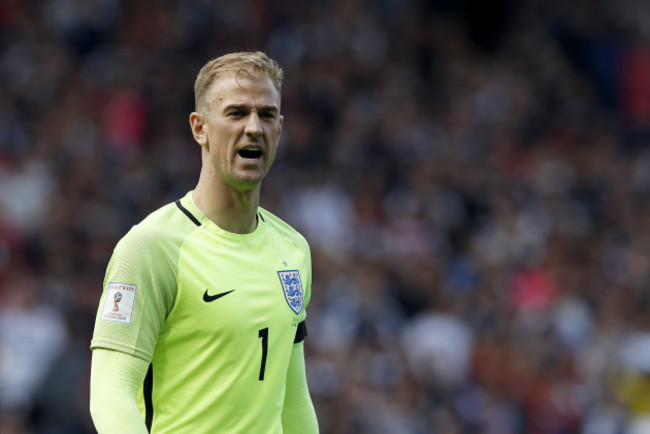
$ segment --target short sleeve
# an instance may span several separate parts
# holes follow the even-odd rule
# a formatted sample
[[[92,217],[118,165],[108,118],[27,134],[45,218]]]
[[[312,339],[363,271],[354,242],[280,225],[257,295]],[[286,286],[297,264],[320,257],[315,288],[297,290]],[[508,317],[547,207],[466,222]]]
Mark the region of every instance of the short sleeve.
[[[152,230],[136,226],[118,243],[108,264],[97,314],[91,348],[103,348],[118,351],[150,361],[166,317],[173,305],[177,286],[177,249],[174,243]]]

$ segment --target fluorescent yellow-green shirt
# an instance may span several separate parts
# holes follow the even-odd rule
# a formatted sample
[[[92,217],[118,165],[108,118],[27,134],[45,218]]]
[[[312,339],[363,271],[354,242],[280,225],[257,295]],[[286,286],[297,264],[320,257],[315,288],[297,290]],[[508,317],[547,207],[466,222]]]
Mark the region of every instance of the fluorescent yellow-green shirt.
[[[235,234],[224,231],[208,219],[197,207],[188,193],[185,197],[154,212],[130,231],[117,245],[108,267],[91,347],[119,351],[151,362],[151,369],[141,395],[141,410],[153,433],[214,433],[218,432],[273,433],[283,432],[281,419],[289,362],[294,345],[306,335],[304,323],[311,285],[311,262],[308,244],[302,236],[281,220],[267,211],[260,208],[256,230],[250,234]]]

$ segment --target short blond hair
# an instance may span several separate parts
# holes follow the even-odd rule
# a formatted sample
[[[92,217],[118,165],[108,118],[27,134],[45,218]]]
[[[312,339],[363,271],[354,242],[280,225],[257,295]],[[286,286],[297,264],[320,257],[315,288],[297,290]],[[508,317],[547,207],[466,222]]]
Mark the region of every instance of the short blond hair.
[[[281,88],[284,75],[284,72],[277,62],[269,57],[262,51],[251,52],[236,52],[227,54],[211,60],[202,67],[198,74],[194,85],[195,103],[195,109],[200,112],[208,108],[208,104],[206,100],[206,93],[216,79],[226,74],[241,75],[253,78],[269,78],[279,93],[281,92]]]

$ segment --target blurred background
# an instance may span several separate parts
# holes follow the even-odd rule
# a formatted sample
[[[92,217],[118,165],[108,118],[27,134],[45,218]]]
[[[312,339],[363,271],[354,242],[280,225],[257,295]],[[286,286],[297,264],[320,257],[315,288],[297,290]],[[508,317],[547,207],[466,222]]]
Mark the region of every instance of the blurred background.
[[[190,134],[188,117],[193,108],[193,81],[202,64],[231,50],[260,49],[277,59],[287,72],[283,93],[284,132],[278,159],[263,187],[262,205],[301,230],[313,247],[313,295],[308,311],[307,363],[310,389],[324,433],[650,434],[650,0],[553,0],[331,0],[274,2],[269,0],[0,0],[0,433],[92,433],[88,411],[89,344],[106,264],[117,240],[146,214],[195,187],[200,164],[199,151]]]

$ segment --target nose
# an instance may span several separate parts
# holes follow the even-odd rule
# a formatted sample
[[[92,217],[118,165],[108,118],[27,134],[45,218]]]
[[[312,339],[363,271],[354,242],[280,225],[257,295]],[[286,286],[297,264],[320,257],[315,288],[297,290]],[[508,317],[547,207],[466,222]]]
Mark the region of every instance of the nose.
[[[256,112],[251,112],[249,116],[245,127],[245,131],[246,135],[252,138],[258,138],[262,133],[262,127],[260,119]]]

